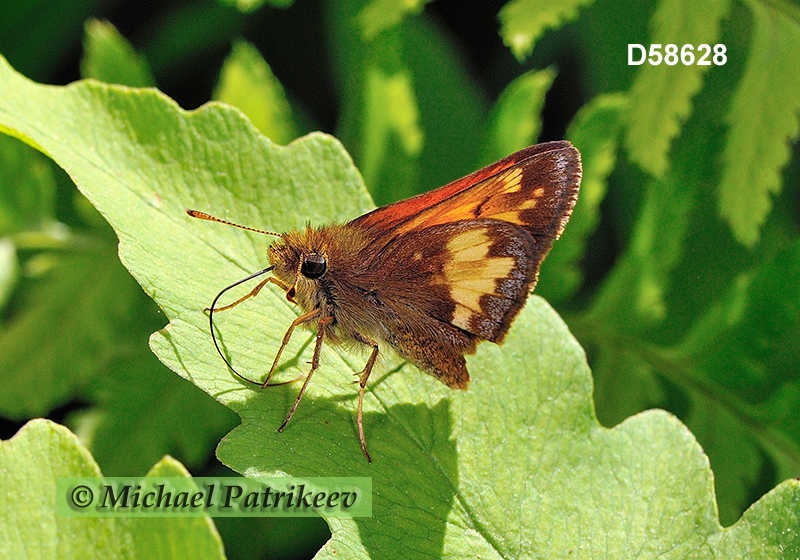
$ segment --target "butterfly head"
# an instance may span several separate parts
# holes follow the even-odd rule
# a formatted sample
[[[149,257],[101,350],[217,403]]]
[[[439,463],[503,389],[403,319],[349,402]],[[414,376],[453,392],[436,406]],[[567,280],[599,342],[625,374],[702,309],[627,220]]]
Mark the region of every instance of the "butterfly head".
[[[319,283],[325,278],[329,271],[329,256],[330,248],[325,236],[320,231],[309,227],[305,232],[292,231],[281,236],[281,240],[274,243],[269,247],[268,256],[271,264],[275,267],[273,273],[277,278],[290,287],[286,294],[289,301],[300,304],[305,310],[318,306]]]

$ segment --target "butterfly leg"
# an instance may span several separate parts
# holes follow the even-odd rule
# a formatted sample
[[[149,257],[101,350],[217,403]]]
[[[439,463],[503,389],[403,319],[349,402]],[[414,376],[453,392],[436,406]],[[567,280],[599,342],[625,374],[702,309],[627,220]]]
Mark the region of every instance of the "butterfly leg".
[[[334,316],[320,318],[316,340],[315,347],[310,368],[305,381],[291,409],[282,425],[278,428],[278,432],[282,432],[288,424],[296,410],[299,403],[303,396],[312,376],[319,364],[319,358],[321,351],[325,328],[329,324],[334,320]],[[288,336],[298,320],[302,319],[307,316],[305,315],[295,320],[287,333]],[[316,312],[316,316],[320,314],[320,309],[318,308],[309,314]]]
[[[376,361],[379,351],[378,343],[359,333],[355,333],[354,337],[360,342],[372,347],[372,351],[368,360],[359,376],[358,382],[360,387],[358,405],[357,420],[358,432],[362,450],[368,461],[371,463],[371,457],[367,449],[363,426],[363,399],[367,381]]]
[[[267,387],[280,359],[282,352],[290,340],[295,328],[299,325],[319,317],[322,311],[318,308],[295,319],[291,324],[284,336],[282,343],[277,352],[267,377],[263,383],[262,388]],[[320,332],[318,329],[318,338],[317,345],[321,344]],[[315,348],[314,358],[318,358],[318,348]],[[323,320],[320,320],[320,328],[322,328]]]
[[[289,288],[281,281],[274,277],[269,277],[261,282],[249,293],[230,304],[222,307],[216,308],[215,312],[223,311],[232,308],[246,300],[257,295],[266,284],[271,282],[277,285],[285,291]],[[210,310],[206,307],[206,311]]]

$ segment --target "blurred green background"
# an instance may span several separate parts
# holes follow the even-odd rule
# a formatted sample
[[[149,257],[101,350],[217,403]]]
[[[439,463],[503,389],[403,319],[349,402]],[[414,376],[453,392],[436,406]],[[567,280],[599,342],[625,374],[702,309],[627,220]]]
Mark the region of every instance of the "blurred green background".
[[[87,76],[137,86],[155,85],[188,110],[215,98],[236,104],[279,144],[316,129],[334,134],[347,146],[378,205],[438,187],[508,153],[527,134],[526,143],[571,137],[594,170],[564,241],[544,267],[538,292],[556,307],[586,350],[595,375],[597,415],[610,427],[639,411],[658,406],[674,413],[690,427],[712,460],[723,525],[732,524],[745,508],[785,477],[800,476],[800,281],[797,126],[800,81],[800,10],[796,4],[625,2],[552,3],[556,18],[540,26],[532,52],[512,51],[515,23],[551,3],[518,2],[499,19],[504,3],[443,1],[399,9],[400,3],[345,0],[152,2],[7,0],[0,2],[0,52],[17,71],[38,82],[63,85]],[[146,338],[166,321],[117,260],[115,235],[59,168],[17,141],[0,137],[0,416],[0,435],[7,440],[31,417],[45,416],[70,427],[87,444],[106,476],[142,475],[167,452],[200,477],[226,472],[213,455],[218,440],[238,424],[236,415],[161,365],[149,351]],[[223,519],[216,519],[229,558],[302,558],[312,556],[330,535],[324,522],[304,519]],[[627,44],[699,42],[705,32],[707,42],[727,45],[727,64],[702,68],[628,66]],[[526,109],[518,120],[533,123],[516,138],[492,138],[508,106]],[[520,92],[543,91],[542,102],[507,103],[526,71],[545,70]],[[121,69],[106,63],[115,48],[136,62]],[[266,108],[252,98],[251,87],[277,100]],[[597,132],[584,122],[582,138],[569,135],[583,113]],[[565,241],[574,226],[576,241]]]

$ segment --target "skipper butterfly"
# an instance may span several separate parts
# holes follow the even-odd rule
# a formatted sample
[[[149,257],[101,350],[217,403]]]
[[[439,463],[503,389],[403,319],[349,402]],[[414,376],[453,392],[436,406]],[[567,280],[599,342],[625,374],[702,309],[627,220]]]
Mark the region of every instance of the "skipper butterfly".
[[[228,287],[217,295],[209,309],[209,323],[215,347],[233,373],[248,383],[268,387],[279,360],[296,327],[302,326],[317,332],[310,368],[296,399],[279,431],[284,429],[292,417],[318,365],[323,342],[352,343],[370,350],[369,358],[358,376],[357,430],[363,453],[371,463],[363,430],[362,407],[365,389],[383,343],[408,361],[453,389],[466,389],[470,379],[464,356],[475,352],[477,343],[484,340],[501,343],[536,283],[541,262],[563,230],[576,202],[582,173],[580,154],[567,140],[533,145],[439,189],[376,209],[345,224],[337,224],[278,234],[236,224],[187,208],[188,215],[279,237],[267,250],[271,266]],[[277,285],[303,312],[290,324],[264,382],[255,382],[239,374],[222,353],[216,338],[212,316],[258,294],[268,282]],[[221,296],[230,289],[267,272],[273,273],[245,296],[224,307],[215,308]]]

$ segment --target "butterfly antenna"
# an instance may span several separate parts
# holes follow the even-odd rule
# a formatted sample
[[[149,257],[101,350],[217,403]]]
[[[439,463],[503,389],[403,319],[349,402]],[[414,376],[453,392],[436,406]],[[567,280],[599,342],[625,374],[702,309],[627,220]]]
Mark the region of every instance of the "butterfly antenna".
[[[253,274],[225,288],[215,297],[209,310],[209,324],[213,342],[217,351],[229,369],[238,377],[242,380],[249,383],[260,386],[261,383],[251,380],[240,374],[231,364],[222,351],[217,340],[216,333],[213,321],[213,316],[216,305],[221,296],[228,291],[246,282],[273,270],[274,266],[271,266],[263,270]]]
[[[207,213],[186,208],[186,211],[189,216],[200,219],[221,223],[245,230],[263,234],[281,237],[281,234],[269,231],[254,228],[242,225],[213,216]]]

